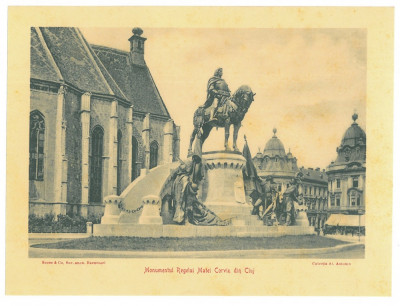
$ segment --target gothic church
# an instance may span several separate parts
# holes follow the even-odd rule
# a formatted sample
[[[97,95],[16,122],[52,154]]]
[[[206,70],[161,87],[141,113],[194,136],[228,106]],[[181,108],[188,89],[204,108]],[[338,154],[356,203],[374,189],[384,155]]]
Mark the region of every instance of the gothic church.
[[[31,28],[30,101],[29,186],[29,213],[39,215],[50,213],[56,214],[102,215],[104,207],[102,200],[107,195],[118,195],[138,176],[161,164],[175,161],[179,155],[180,140],[179,127],[175,125],[158,90],[144,59],[145,41],[141,28],[133,28],[133,35],[129,38],[130,52],[89,44],[78,28],[37,28]]]

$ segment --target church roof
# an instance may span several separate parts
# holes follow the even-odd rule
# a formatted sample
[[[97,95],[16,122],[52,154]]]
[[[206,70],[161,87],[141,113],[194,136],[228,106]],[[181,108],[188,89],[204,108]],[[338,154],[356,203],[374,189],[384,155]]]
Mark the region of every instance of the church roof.
[[[134,110],[136,110],[147,113],[151,113],[164,116],[170,116],[159,93],[153,79],[147,66],[136,65],[131,63],[129,57],[129,52],[126,52],[102,46],[92,45],[92,48],[105,67],[130,101],[132,101],[134,105]]]
[[[65,82],[73,85],[81,90],[103,94],[113,94],[94,60],[91,56],[88,48],[77,29],[68,27],[44,27],[40,29],[46,45]]]
[[[159,93],[147,65],[141,66],[132,64],[129,60],[129,53],[111,48],[99,46],[91,46],[77,28],[67,27],[41,27],[39,28],[31,28],[31,78],[46,81],[69,84],[83,91],[112,96],[131,103],[134,111],[154,114],[170,118],[168,111]]]
[[[61,77],[58,73],[57,68],[52,60],[51,54],[47,51],[41,40],[42,39],[41,34],[36,31],[36,28],[31,27],[31,59],[30,72],[32,78],[41,79],[47,81],[59,82]]]
[[[275,157],[273,156],[278,156],[282,157],[286,156],[286,155],[283,143],[277,138],[276,133],[277,131],[275,127],[273,130],[274,135],[266,144],[264,150],[264,156]]]

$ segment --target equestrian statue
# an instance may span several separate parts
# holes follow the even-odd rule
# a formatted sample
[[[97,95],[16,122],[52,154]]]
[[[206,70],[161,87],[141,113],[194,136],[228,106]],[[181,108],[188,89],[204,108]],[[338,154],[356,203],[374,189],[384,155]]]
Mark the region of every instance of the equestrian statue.
[[[206,102],[195,111],[193,119],[194,129],[191,135],[188,153],[189,157],[192,153],[192,146],[196,136],[200,139],[201,146],[208,137],[211,131],[215,127],[225,127],[225,150],[229,150],[228,141],[230,134],[230,126],[234,125],[233,136],[233,150],[239,151],[236,144],[239,130],[243,119],[254,99],[255,94],[248,85],[241,85],[231,97],[229,88],[222,76],[223,70],[219,67],[215,72],[213,77],[210,78],[207,85],[207,97]]]

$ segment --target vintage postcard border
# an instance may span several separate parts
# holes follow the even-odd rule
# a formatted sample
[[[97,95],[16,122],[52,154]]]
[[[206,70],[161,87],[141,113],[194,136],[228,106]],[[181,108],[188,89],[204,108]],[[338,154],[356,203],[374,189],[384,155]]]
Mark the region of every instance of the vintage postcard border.
[[[152,7],[109,7],[105,8],[87,7],[9,7],[8,115],[7,136],[7,180],[6,293],[11,294],[53,294],[170,295],[377,295],[391,295],[392,196],[393,82],[393,8],[248,8],[216,7],[212,8]],[[30,27],[34,26],[131,27],[132,21],[145,27],[169,27],[310,28],[366,28],[368,33],[367,112],[367,187],[367,200],[368,212],[366,216],[368,231],[366,238],[366,259],[351,260],[352,265],[348,267],[314,267],[310,259],[292,260],[152,259],[108,259],[106,265],[99,266],[50,267],[41,264],[41,259],[28,259],[27,228],[28,204],[27,159],[22,159],[20,152],[28,152],[27,126],[29,115],[29,63]],[[214,275],[210,276],[182,275],[144,275],[144,267],[149,265],[186,267],[193,264],[226,267],[250,265],[258,272],[252,276]]]

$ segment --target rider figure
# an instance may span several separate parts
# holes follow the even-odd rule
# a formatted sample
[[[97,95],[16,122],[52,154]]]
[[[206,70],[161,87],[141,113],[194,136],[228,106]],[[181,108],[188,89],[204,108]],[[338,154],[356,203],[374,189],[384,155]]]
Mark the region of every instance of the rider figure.
[[[213,77],[210,78],[207,85],[207,98],[203,106],[204,108],[208,108],[210,112],[210,120],[208,121],[214,121],[218,119],[214,118],[216,108],[221,105],[221,101],[224,95],[223,95],[219,92],[217,87],[217,83],[221,81],[225,81],[222,78],[223,73],[223,69],[222,68],[218,68],[215,72]]]

